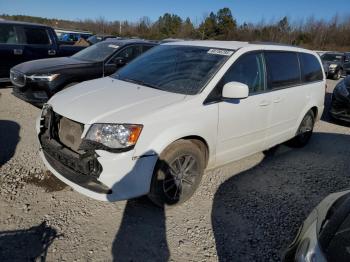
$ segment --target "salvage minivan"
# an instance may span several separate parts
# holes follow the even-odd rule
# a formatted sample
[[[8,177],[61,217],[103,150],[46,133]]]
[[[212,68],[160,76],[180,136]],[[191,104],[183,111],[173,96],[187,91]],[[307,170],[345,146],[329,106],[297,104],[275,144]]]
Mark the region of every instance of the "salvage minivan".
[[[84,82],[56,94],[44,106],[36,126],[41,147],[40,153],[45,164],[54,175],[77,191],[95,199],[107,201],[118,201],[146,195],[159,206],[180,204],[189,199],[198,187],[205,171],[265,150],[287,141],[294,146],[301,147],[307,144],[312,134],[315,122],[320,119],[324,106],[326,80],[320,59],[316,53],[300,48],[280,45],[229,41],[186,41],[166,43],[154,48],[142,55],[110,77]]]

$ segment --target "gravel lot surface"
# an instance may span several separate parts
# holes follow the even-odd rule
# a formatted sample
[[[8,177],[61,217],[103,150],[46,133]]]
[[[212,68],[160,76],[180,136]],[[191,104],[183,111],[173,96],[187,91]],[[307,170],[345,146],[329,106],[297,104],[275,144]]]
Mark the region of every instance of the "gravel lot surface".
[[[317,124],[314,135],[309,145],[302,149],[293,149],[281,145],[272,156],[266,157],[261,153],[206,173],[199,190],[190,201],[179,207],[165,210],[155,207],[145,198],[114,203],[99,202],[80,195],[61,183],[47,172],[38,155],[38,147],[34,126],[39,110],[11,95],[11,88],[0,88],[0,261],[26,261],[40,257],[49,261],[225,261],[279,261],[283,251],[292,240],[300,224],[311,210],[329,193],[349,188],[350,166],[350,128],[341,124],[331,123],[327,114],[323,115],[323,120]],[[331,92],[336,82],[329,79],[327,92]]]

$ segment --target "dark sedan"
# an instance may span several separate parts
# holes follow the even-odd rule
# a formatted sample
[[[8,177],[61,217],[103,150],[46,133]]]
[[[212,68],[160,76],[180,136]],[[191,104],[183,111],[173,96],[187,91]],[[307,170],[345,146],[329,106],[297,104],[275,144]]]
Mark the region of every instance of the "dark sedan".
[[[296,261],[301,262],[309,262],[313,261],[318,262],[331,262],[335,261],[340,262],[350,261],[350,254],[349,250],[350,244],[350,191],[343,191],[345,192],[334,193],[325,198],[310,214],[300,228],[295,239],[290,245],[284,255],[283,262],[292,262]]]
[[[331,106],[330,113],[332,117],[339,120],[346,121],[350,122],[350,76],[347,76],[345,79],[338,83],[333,92]]]
[[[156,45],[155,43],[141,40],[107,40],[91,46],[81,51],[70,57],[43,59],[23,63],[16,66],[11,69],[10,74],[11,81],[14,85],[13,94],[19,98],[32,104],[40,106],[56,93],[63,89],[80,82],[110,75],[123,66],[144,52]]]

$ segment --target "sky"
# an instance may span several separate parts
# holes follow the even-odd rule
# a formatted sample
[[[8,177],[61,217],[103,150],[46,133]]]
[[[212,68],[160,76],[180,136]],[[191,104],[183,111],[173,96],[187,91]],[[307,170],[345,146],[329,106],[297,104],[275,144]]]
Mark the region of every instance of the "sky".
[[[89,18],[93,19],[102,17],[109,21],[120,20],[138,21],[142,16],[149,16],[153,22],[160,16],[167,12],[177,14],[183,18],[190,17],[194,23],[200,23],[204,16],[223,7],[229,7],[239,23],[247,22],[256,23],[262,21],[269,22],[278,20],[284,16],[288,16],[293,21],[303,19],[311,16],[328,20],[336,14],[342,17],[350,14],[350,0],[338,0],[334,2],[327,0],[67,0],[0,0],[0,14],[4,13],[13,15],[17,14],[73,20]]]

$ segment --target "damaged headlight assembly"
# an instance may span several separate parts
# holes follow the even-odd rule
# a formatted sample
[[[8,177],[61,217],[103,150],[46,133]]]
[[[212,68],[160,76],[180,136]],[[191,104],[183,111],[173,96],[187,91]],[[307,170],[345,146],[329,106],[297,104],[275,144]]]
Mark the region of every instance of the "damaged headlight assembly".
[[[122,151],[126,151],[134,147],[141,133],[143,125],[129,124],[93,124],[89,129],[82,144],[81,148],[92,147],[95,149],[103,149],[109,151],[115,152]]]

